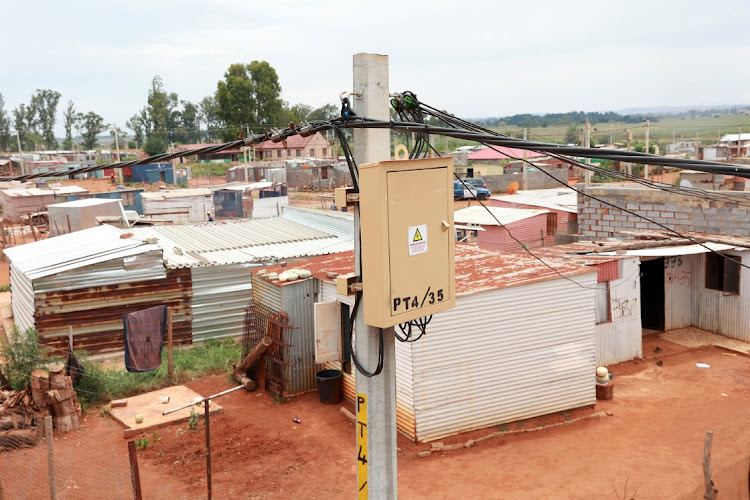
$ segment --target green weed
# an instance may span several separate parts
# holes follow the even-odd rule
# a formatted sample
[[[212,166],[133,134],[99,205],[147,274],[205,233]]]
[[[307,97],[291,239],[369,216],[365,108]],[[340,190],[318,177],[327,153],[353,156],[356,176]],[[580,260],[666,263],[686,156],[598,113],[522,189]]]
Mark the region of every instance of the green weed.
[[[29,384],[31,372],[43,365],[42,349],[36,329],[31,328],[22,333],[14,326],[13,331],[7,340],[0,334],[0,368],[7,378],[12,390],[22,390]]]
[[[198,426],[199,417],[197,413],[196,413],[194,409],[191,409],[191,412],[189,418],[188,425],[189,429],[194,430],[196,430]]]
[[[139,450],[144,450],[148,449],[151,445],[152,443],[150,439],[146,438],[140,438],[135,440],[136,448]]]

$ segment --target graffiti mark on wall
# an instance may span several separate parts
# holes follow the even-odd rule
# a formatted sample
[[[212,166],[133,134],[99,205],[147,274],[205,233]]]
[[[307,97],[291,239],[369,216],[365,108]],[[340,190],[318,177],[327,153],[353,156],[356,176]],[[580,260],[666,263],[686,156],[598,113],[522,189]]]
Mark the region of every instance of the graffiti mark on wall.
[[[681,271],[668,271],[666,274],[666,283],[670,285],[674,284],[678,286],[683,286],[687,287],[691,286],[692,278],[692,272],[683,270]]]
[[[681,267],[683,263],[682,258],[681,256],[675,256],[671,257],[665,257],[664,260],[664,268],[667,269],[678,267]]]
[[[638,298],[632,299],[612,299],[612,316],[613,320],[625,318],[639,314],[640,310],[638,304]]]

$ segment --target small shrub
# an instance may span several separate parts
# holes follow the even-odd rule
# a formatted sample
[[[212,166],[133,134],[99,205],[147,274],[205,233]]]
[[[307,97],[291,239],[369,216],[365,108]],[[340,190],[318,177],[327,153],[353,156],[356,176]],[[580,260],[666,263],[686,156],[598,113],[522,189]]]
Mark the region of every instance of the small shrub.
[[[42,365],[42,351],[36,329],[30,328],[22,333],[15,326],[9,340],[0,336],[0,367],[8,380],[12,389],[17,390],[22,390],[29,384],[31,372]]]
[[[135,440],[136,448],[139,450],[145,450],[149,448],[152,443],[151,443],[150,439],[146,438],[140,438]]]
[[[7,292],[11,291],[11,288],[9,284],[7,285],[0,286],[0,292]]]
[[[196,430],[198,426],[199,417],[197,413],[196,413],[194,409],[191,409],[191,412],[189,418],[188,425],[189,429],[194,430]]]

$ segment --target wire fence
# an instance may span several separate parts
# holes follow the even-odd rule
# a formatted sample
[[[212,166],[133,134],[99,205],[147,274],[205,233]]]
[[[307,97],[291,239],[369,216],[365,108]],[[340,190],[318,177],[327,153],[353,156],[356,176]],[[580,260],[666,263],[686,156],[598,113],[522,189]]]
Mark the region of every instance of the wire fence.
[[[128,455],[127,442],[117,446],[97,444],[82,438],[81,433],[75,432],[68,435],[55,432],[50,440],[41,426],[25,426],[17,429],[9,429],[0,433],[0,500],[33,500],[49,498],[55,500],[73,499],[124,500],[133,498],[134,487]]]

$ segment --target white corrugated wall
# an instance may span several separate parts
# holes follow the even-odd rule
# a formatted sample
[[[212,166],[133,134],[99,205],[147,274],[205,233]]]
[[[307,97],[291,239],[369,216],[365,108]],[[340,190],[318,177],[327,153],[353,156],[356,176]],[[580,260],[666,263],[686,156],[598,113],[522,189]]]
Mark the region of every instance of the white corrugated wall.
[[[692,309],[691,305],[695,275],[694,269],[698,266],[699,260],[705,259],[705,254],[697,255],[669,256],[664,259],[665,263],[664,276],[665,282],[664,286],[665,296],[665,331],[692,326]]]
[[[25,274],[18,270],[16,266],[11,262],[10,265],[10,281],[12,293],[11,300],[14,321],[20,331],[24,331],[35,326],[34,316],[35,308],[35,300],[32,281]]]
[[[192,339],[193,343],[204,341],[208,339],[242,335],[243,331],[245,311],[252,295],[251,274],[250,269],[257,266],[250,264],[234,264],[230,265],[200,266],[191,268],[192,288],[193,292],[192,301],[193,318],[192,323]]]
[[[429,441],[457,433],[578,407],[593,405],[595,401],[594,371],[596,366],[594,291],[596,272],[577,275],[572,278],[586,288],[579,287],[562,278],[458,298],[455,308],[435,315],[425,337],[412,346],[414,397],[418,441]]]
[[[596,334],[596,357],[598,365],[608,365],[630,360],[637,357],[642,357],[642,331],[640,301],[640,262],[638,258],[621,259],[618,263],[619,279],[610,281],[610,322],[597,324],[595,328]]]
[[[694,266],[692,276],[692,324],[702,329],[750,343],[750,271],[746,268],[740,267],[740,295],[726,295],[720,291],[705,288],[705,255],[696,255],[694,259]],[[742,264],[750,265],[750,251],[728,251],[723,253],[742,256]]]

